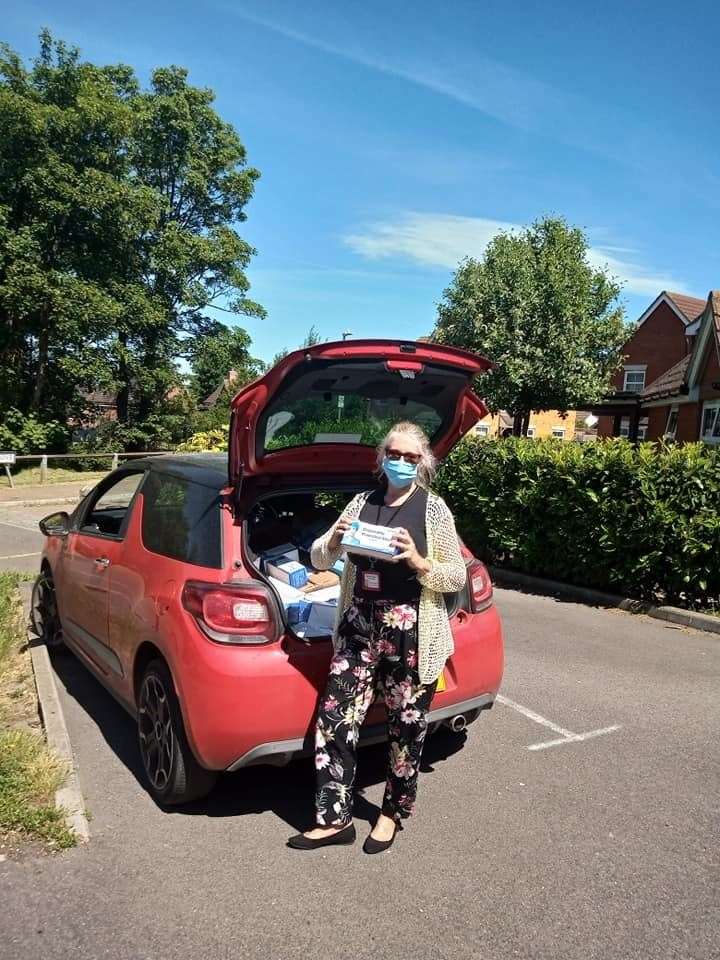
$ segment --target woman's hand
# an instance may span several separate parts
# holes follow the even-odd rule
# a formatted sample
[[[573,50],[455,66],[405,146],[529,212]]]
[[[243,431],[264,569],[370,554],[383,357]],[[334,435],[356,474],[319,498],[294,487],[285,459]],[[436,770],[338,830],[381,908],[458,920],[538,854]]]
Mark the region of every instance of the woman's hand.
[[[395,528],[394,536],[391,542],[393,545],[399,547],[400,551],[396,556],[392,558],[392,562],[406,561],[412,570],[420,574],[427,573],[431,569],[431,565],[428,559],[421,556],[415,545],[413,538],[405,528]]]
[[[350,526],[350,520],[345,515],[341,515],[339,519],[337,520],[328,544],[331,550],[336,550],[340,545],[343,536]]]

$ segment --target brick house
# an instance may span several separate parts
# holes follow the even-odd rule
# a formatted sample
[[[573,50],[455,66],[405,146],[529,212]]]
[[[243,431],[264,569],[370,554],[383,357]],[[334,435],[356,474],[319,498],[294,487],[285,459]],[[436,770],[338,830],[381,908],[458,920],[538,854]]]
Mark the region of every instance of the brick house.
[[[567,441],[575,439],[576,419],[574,410],[563,414],[556,410],[531,412],[527,436],[537,438],[553,438]],[[492,438],[502,437],[512,433],[513,425],[513,417],[505,411],[501,411],[497,414],[489,414],[475,425],[472,432],[477,435]]]
[[[634,333],[625,346],[625,363],[615,379],[615,393],[593,409],[600,417],[597,433],[601,436],[626,436],[639,439],[665,438],[680,441],[706,440],[711,443],[720,443],[720,292],[711,292],[706,300],[663,291],[643,314]]]

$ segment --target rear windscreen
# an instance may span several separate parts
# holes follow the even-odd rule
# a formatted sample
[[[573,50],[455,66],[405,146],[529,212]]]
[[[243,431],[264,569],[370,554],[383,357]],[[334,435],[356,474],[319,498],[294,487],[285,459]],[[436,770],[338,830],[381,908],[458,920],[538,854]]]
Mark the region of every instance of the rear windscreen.
[[[388,371],[382,361],[371,360],[339,363],[316,361],[292,373],[261,417],[257,437],[257,456],[278,449],[324,443],[352,443],[375,447],[395,423],[402,420],[417,423],[432,440],[453,417],[458,397],[467,385],[467,377],[456,371],[427,365],[422,372]]]

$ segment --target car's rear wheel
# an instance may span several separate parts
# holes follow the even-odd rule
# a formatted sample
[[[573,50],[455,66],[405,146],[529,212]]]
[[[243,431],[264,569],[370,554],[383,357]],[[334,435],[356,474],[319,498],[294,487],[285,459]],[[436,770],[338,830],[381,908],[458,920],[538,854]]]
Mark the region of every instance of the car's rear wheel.
[[[63,631],[58,612],[56,593],[52,574],[46,569],[38,575],[33,586],[31,604],[31,624],[35,633],[45,644],[50,649],[60,649],[64,647]]]
[[[191,802],[207,795],[214,785],[217,775],[201,766],[194,757],[188,742],[170,671],[164,661],[157,659],[149,663],[142,677],[138,700],[138,730],[140,753],[151,793],[160,805],[177,805]]]

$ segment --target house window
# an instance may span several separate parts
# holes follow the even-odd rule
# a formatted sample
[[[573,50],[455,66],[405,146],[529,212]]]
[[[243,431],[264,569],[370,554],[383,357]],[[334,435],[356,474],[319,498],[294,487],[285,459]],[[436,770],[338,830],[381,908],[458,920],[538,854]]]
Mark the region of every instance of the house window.
[[[552,428],[552,438],[563,440],[565,436],[565,429],[561,427],[557,426]]]
[[[628,438],[630,433],[630,416],[625,416],[621,418],[620,422],[619,435],[621,437]]]
[[[534,426],[530,426],[527,431],[527,436],[530,438],[536,437],[535,436],[536,431]]]
[[[639,421],[638,427],[637,438],[639,440],[645,440],[647,436],[647,432],[649,425],[649,417],[642,417]]]
[[[664,434],[664,438],[668,440],[674,440],[676,437],[678,417],[678,406],[672,406],[669,412]]]
[[[641,392],[645,386],[645,381],[646,367],[624,367],[624,391],[635,392]]]
[[[701,438],[704,442],[717,445],[720,444],[720,400],[715,400],[704,403],[701,434]]]
[[[476,432],[479,436],[483,437],[487,437],[489,433],[489,425],[485,424],[478,424],[476,427]]]

